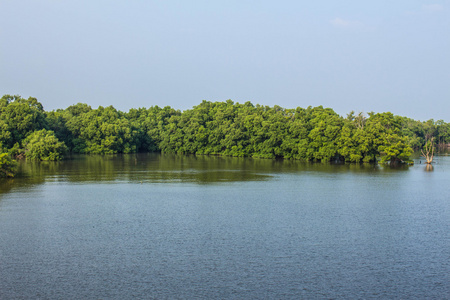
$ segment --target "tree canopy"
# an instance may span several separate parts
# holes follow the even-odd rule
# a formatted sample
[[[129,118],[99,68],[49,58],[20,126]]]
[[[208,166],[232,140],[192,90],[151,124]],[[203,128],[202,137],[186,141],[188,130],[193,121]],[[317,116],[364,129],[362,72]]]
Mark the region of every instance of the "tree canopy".
[[[345,117],[340,116],[331,109],[322,106],[290,109],[257,105],[248,102],[242,104],[231,101],[219,102],[202,101],[199,105],[183,112],[169,107],[157,107],[132,109],[127,112],[120,112],[112,106],[94,108],[82,102],[66,108],[48,112],[44,111],[42,104],[34,98],[23,99],[19,96],[4,95],[0,100],[0,143],[12,154],[22,153],[30,159],[51,160],[61,159],[64,153],[108,154],[162,151],[166,152],[205,155],[218,155],[242,157],[295,159],[308,161],[383,162],[395,163],[408,161],[413,149],[420,149],[432,136],[440,145],[450,143],[450,125],[441,120],[421,122],[387,112],[382,113],[356,114],[352,112]]]
[[[58,140],[53,131],[42,129],[43,130],[36,131],[28,135],[23,141],[23,146],[26,158],[28,159],[41,160],[48,160],[50,161],[61,160],[67,149],[64,143]]]

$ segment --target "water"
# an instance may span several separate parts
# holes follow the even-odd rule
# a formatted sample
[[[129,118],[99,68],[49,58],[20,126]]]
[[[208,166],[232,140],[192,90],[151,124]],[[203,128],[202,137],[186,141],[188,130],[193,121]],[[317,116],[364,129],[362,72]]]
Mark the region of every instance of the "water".
[[[110,157],[82,156],[59,163],[23,164],[18,178],[0,181],[0,299],[121,299],[128,298],[185,299],[199,298],[278,299],[346,299],[389,298],[412,299],[417,298],[450,299],[450,157],[439,157],[433,171],[427,172],[423,164],[394,169],[372,166],[312,164],[286,161],[148,154]]]

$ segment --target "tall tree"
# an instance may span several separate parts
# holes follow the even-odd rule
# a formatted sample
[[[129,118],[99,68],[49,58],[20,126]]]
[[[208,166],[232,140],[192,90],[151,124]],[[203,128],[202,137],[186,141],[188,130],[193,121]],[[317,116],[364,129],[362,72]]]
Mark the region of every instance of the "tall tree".
[[[24,99],[19,96],[4,95],[0,100],[0,126],[1,130],[0,137],[0,143],[2,143],[4,147],[11,148],[17,143],[19,143],[29,134],[36,130],[47,128],[47,124],[42,104],[35,98],[31,97],[27,99]]]

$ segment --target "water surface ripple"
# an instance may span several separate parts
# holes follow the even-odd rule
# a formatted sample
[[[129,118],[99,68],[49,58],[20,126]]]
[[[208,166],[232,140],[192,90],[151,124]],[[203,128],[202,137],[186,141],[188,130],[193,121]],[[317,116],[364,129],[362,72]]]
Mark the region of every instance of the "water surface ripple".
[[[388,299],[448,299],[450,294],[450,158],[440,157],[432,172],[427,172],[423,164],[397,169],[372,166],[311,164],[284,161],[166,155],[153,154],[108,157],[82,156],[58,163],[24,164],[17,179],[0,181],[0,299],[124,299],[128,298],[157,299],[250,299]]]

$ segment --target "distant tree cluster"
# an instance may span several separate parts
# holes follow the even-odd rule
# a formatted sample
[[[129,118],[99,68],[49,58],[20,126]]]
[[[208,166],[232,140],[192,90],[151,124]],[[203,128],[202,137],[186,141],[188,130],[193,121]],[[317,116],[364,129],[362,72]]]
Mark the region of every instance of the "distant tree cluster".
[[[14,156],[40,160],[59,160],[67,153],[106,154],[162,151],[175,153],[217,155],[245,157],[294,159],[312,161],[329,161],[336,160],[350,162],[406,162],[414,149],[419,149],[433,137],[441,145],[450,143],[450,125],[442,121],[417,121],[388,113],[350,114],[342,118],[330,108],[316,107],[289,109],[257,105],[248,102],[241,104],[229,100],[225,102],[214,102],[204,101],[191,109],[182,112],[169,107],[156,107],[133,109],[126,113],[116,110],[113,106],[93,108],[86,104],[79,103],[64,109],[48,112],[44,111],[42,104],[35,98],[24,99],[19,96],[4,95],[0,100],[0,146],[4,152]]]

